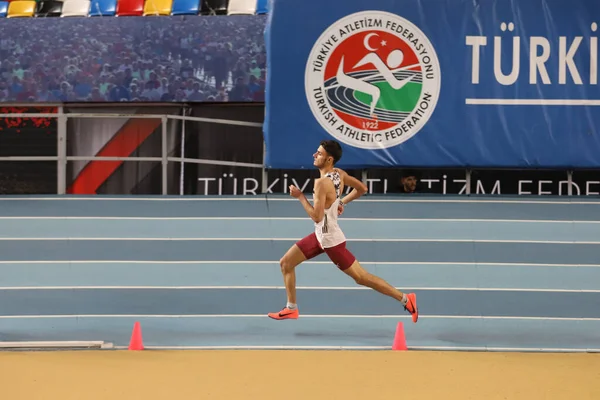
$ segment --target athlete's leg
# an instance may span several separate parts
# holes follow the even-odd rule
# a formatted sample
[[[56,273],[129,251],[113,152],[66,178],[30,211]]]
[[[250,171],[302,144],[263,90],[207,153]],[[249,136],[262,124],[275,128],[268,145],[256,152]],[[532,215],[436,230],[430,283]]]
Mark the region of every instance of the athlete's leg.
[[[296,304],[296,284],[295,267],[307,259],[307,258],[300,249],[297,244],[293,244],[290,248],[280,260],[280,266],[286,290],[288,303]]]
[[[320,246],[315,234],[312,233],[291,246],[285,254],[280,260],[280,265],[286,289],[287,299],[287,304],[281,311],[267,314],[274,319],[297,319],[299,314],[297,307],[296,294],[296,285],[295,268],[304,261],[315,257],[324,251]]]
[[[391,285],[383,279],[365,270],[360,264],[358,260],[355,260],[350,267],[342,270],[353,279],[359,285],[368,287],[377,291],[378,292],[391,297],[401,302],[404,300],[404,293]]]
[[[358,284],[362,286],[368,287],[380,293],[393,298],[400,302],[408,312],[409,311],[412,315],[413,322],[417,322],[418,316],[418,309],[416,303],[416,295],[412,293],[404,293],[393,286],[383,279],[365,270],[360,263],[351,252],[347,250],[345,242],[339,245],[325,250],[330,258],[338,267],[341,270],[353,279]]]

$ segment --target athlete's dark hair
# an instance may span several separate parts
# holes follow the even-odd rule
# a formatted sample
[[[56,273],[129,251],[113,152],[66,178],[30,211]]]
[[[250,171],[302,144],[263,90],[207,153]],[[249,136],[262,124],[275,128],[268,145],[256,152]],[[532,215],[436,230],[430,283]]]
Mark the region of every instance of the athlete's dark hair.
[[[341,158],[342,156],[342,149],[340,145],[337,141],[333,140],[324,140],[320,142],[320,144],[330,156],[332,156],[334,160],[333,164],[335,165]]]

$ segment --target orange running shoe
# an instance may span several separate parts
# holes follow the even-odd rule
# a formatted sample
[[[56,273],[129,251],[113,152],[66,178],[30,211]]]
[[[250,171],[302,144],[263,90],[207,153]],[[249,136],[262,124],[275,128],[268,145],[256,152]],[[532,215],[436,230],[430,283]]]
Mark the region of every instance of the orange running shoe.
[[[281,310],[282,311],[272,313],[268,313],[268,316],[273,319],[279,320],[290,319],[298,319],[299,315],[299,311],[298,308],[296,308],[292,310],[286,307]]]
[[[416,299],[416,294],[412,293],[406,295],[408,300],[406,306],[405,304],[404,309],[410,313],[411,313],[413,322],[416,323],[418,319],[418,309]]]

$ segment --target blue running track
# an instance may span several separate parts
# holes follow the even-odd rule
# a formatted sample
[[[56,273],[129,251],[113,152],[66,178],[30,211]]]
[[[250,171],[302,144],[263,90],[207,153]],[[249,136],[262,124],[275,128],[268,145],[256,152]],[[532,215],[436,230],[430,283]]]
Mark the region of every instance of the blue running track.
[[[398,321],[403,321],[409,348],[526,351],[600,351],[600,200],[585,198],[370,197],[350,203],[340,223],[349,240],[348,246],[366,268],[404,291],[416,291],[421,317],[416,325],[398,302],[355,284],[323,255],[298,267],[297,278],[300,319],[293,321],[273,321],[265,314],[283,308],[286,298],[277,260],[298,239],[313,231],[312,223],[295,199],[271,195],[233,198],[213,197],[184,198],[170,197],[0,197],[0,341],[104,341],[127,347],[134,321],[140,321],[147,348],[317,348],[390,349]]]

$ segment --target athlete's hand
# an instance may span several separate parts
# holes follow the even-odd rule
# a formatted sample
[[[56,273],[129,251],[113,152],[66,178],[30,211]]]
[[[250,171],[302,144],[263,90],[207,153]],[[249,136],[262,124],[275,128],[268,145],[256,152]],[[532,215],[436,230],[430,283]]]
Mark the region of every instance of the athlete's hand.
[[[338,217],[340,214],[341,216],[344,210],[344,206],[340,204],[338,204]]]
[[[289,187],[290,195],[295,198],[298,198],[303,194],[301,190],[294,185],[290,185]]]

